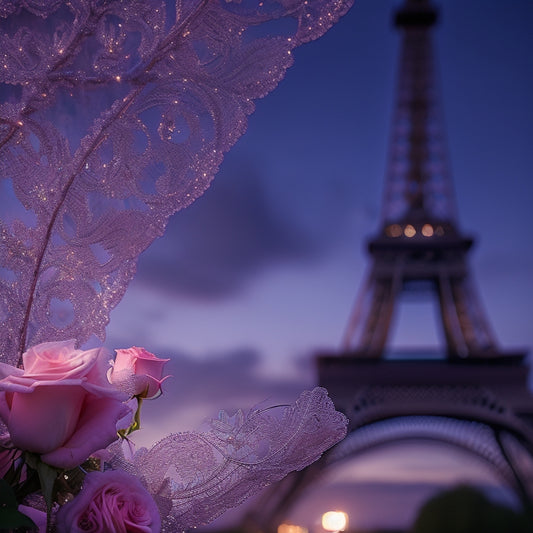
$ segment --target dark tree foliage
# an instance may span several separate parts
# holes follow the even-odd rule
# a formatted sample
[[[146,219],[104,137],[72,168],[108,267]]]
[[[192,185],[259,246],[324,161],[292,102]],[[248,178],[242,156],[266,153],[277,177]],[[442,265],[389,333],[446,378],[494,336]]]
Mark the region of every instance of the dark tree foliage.
[[[428,500],[421,508],[410,533],[531,533],[533,529],[533,523],[526,515],[518,513],[510,508],[492,501],[480,490],[466,485],[462,485],[443,492]]]

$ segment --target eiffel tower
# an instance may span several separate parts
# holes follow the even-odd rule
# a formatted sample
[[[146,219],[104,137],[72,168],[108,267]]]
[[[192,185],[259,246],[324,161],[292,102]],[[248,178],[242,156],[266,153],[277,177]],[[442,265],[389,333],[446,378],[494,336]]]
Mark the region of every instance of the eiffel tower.
[[[435,80],[430,30],[437,18],[437,12],[423,0],[410,0],[396,14],[395,23],[403,34],[396,102],[380,232],[368,244],[372,262],[370,274],[364,284],[344,337],[343,351],[353,351],[364,357],[383,357],[395,308],[401,293],[413,291],[431,291],[438,299],[447,356],[451,358],[497,357],[501,355],[478,298],[467,262],[467,255],[473,243],[472,239],[463,235],[458,228],[455,203],[447,162],[445,141]]]
[[[476,291],[467,258],[474,240],[460,232],[449,170],[443,123],[441,118],[432,47],[431,31],[437,21],[438,12],[429,0],[406,0],[395,13],[394,24],[403,37],[380,230],[368,243],[371,265],[348,323],[341,352],[320,354],[317,358],[319,385],[326,387],[337,408],[346,414],[350,421],[348,437],[311,467],[286,479],[267,494],[257,506],[262,512],[247,517],[250,530],[274,531],[307,486],[317,480],[327,467],[377,446],[406,439],[421,439],[445,442],[482,458],[503,484],[516,493],[527,513],[533,511],[533,396],[528,388],[528,369],[525,354],[504,352],[499,348]],[[402,294],[418,291],[437,300],[444,347],[440,359],[428,352],[401,358],[388,357],[388,342],[395,309]]]

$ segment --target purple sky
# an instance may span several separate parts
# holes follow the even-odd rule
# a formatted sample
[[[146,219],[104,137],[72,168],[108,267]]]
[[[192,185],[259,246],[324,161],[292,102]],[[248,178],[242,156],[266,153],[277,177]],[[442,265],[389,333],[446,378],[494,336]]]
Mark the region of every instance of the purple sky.
[[[321,348],[337,348],[368,262],[363,241],[377,229],[385,168],[394,89],[398,36],[390,24],[394,1],[356,0],[356,5],[326,36],[295,51],[295,64],[278,88],[258,104],[246,133],[228,155],[210,189],[195,204],[174,216],[164,237],[140,257],[138,274],[121,303],[112,314],[106,343],[110,348],[141,345],[162,357],[171,357],[172,382],[167,382],[166,396],[146,408],[143,444],[170,431],[191,429],[220,408],[247,408],[261,401],[293,401],[300,390],[315,385],[312,354]],[[486,310],[503,349],[533,347],[533,234],[533,180],[530,172],[533,167],[533,59],[533,3],[529,0],[473,0],[448,0],[442,4],[441,22],[435,33],[452,172],[463,232],[478,237],[470,263]],[[434,475],[413,462],[400,469],[401,458],[413,452],[395,451],[370,460],[363,480],[368,483],[397,481],[407,474],[412,483],[437,483],[446,468],[434,462]],[[427,317],[427,305],[402,306],[398,332],[393,335],[393,346],[427,345],[436,341],[435,325]],[[486,481],[486,473],[478,469],[477,480]]]

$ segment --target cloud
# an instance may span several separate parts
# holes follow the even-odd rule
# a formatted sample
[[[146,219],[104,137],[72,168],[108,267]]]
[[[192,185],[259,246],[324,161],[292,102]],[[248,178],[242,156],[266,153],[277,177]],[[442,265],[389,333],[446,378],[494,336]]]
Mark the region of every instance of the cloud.
[[[267,267],[279,262],[307,259],[315,253],[316,249],[309,236],[286,217],[278,213],[265,192],[260,173],[254,166],[233,159],[215,179],[210,189],[196,202],[173,217],[168,225],[164,238],[156,241],[140,260],[137,275],[140,281],[163,287],[167,291],[202,299],[211,299],[225,297],[239,290],[254,276]]]

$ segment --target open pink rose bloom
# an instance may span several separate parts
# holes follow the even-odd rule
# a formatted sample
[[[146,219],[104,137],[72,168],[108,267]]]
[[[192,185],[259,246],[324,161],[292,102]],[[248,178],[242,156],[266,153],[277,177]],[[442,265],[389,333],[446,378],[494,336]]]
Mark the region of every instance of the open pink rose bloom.
[[[106,376],[109,356],[106,350],[99,348],[85,351],[74,349],[74,341],[43,343],[28,350],[23,356],[24,370],[0,363],[0,416],[6,425],[14,445],[18,448],[41,455],[42,461],[52,466],[68,469],[73,468],[85,461],[93,452],[106,447],[117,439],[116,428],[117,421],[127,414],[128,409],[123,402],[125,395],[109,383]]]
[[[137,478],[119,470],[115,471],[110,470],[105,472],[91,472],[86,476],[83,488],[76,498],[61,508],[57,517],[57,528],[59,533],[102,533],[106,532],[143,533],[159,533],[161,526],[161,521],[158,509],[153,499]]]

